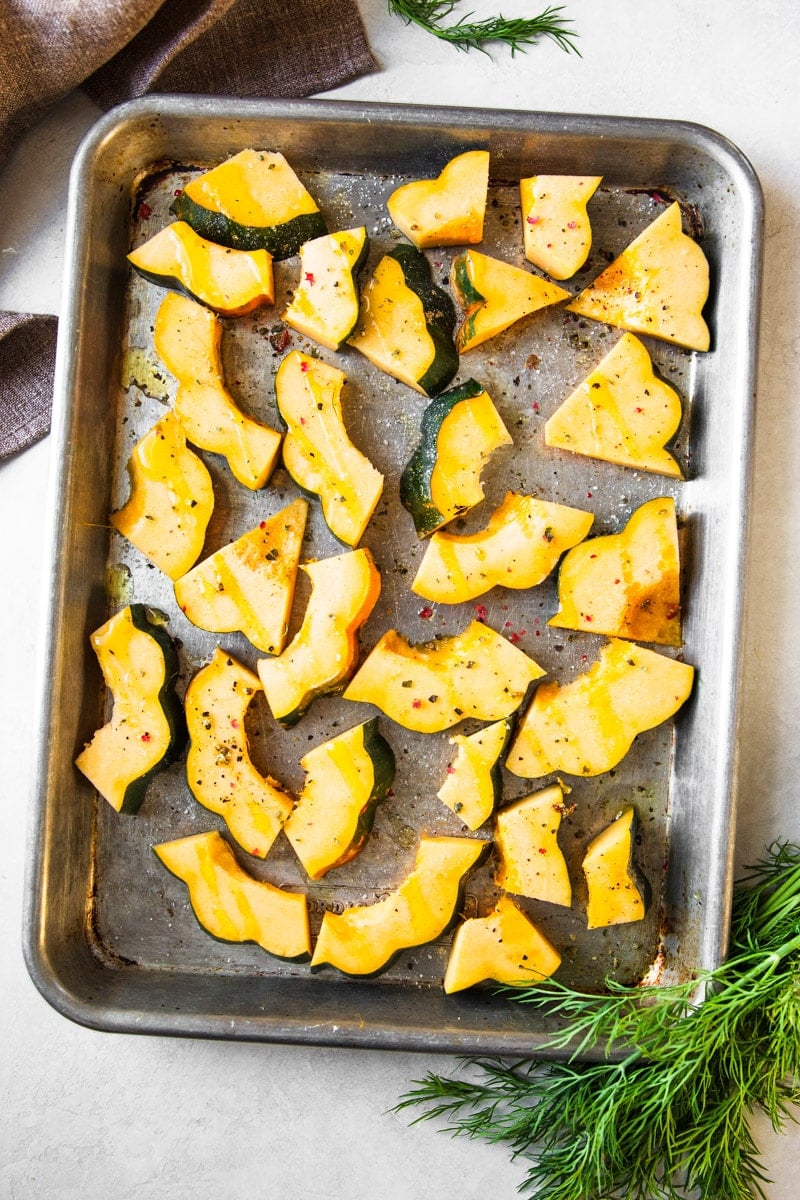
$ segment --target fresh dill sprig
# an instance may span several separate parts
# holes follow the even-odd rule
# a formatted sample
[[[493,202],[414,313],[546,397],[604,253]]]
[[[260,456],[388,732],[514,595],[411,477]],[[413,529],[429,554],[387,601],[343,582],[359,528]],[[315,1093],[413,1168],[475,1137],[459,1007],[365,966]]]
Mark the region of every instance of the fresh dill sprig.
[[[536,16],[528,18],[506,18],[499,15],[473,22],[471,13],[461,17],[452,24],[445,24],[459,0],[387,0],[389,12],[400,17],[408,24],[416,24],[429,33],[452,44],[462,50],[477,49],[487,53],[486,44],[494,42],[504,43],[510,47],[512,55],[543,38],[549,38],[556,42],[563,51],[579,54],[575,41],[577,34],[572,28],[570,19],[562,16],[563,6],[549,6]]]
[[[430,1073],[401,1098],[398,1108],[425,1107],[417,1118],[446,1120],[447,1131],[502,1144],[533,1161],[522,1188],[542,1200],[679,1200],[689,1194],[701,1200],[748,1200],[764,1196],[765,1175],[749,1125],[750,1116],[760,1108],[778,1131],[793,1118],[792,1106],[800,1102],[800,845],[776,842],[735,887],[728,959],[703,978],[676,985],[637,988],[612,985],[602,997],[584,994],[552,981],[531,989],[503,989],[517,1000],[560,1017],[563,1029],[549,1039],[544,1049],[567,1057],[562,1061],[465,1059],[470,1079],[447,1078]],[[583,1061],[586,1051],[606,1054],[597,1061]],[[698,984],[706,999],[697,1004]]]

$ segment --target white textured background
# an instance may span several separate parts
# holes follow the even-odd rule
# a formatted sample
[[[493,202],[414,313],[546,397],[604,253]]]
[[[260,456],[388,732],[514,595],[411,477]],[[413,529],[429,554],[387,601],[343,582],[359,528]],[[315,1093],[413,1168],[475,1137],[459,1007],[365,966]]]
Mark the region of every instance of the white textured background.
[[[512,1198],[524,1170],[500,1149],[444,1137],[431,1126],[412,1126],[389,1110],[412,1079],[449,1061],[414,1055],[147,1039],[87,1032],[54,1013],[29,983],[19,947],[27,817],[33,762],[34,664],[49,446],[47,441],[0,467],[0,733],[3,769],[0,812],[0,1194],[1,1200],[139,1200],[254,1196],[280,1200],[475,1200]],[[336,92],[338,98],[681,118],[712,126],[735,142],[753,162],[767,196],[766,261],[750,557],[737,859],[748,862],[775,836],[800,839],[798,716],[800,712],[800,353],[800,199],[800,7],[795,0],[669,0],[566,0],[580,36],[581,59],[546,43],[512,60],[506,52],[464,55],[387,15],[384,0],[361,0],[361,8],[380,71]],[[73,151],[97,113],[84,98],[75,95],[30,134],[0,175],[0,308],[54,312],[58,309],[67,171]],[[796,1200],[800,1130],[778,1139],[759,1121],[757,1131],[772,1178],[769,1200]],[[466,0],[460,8],[485,16],[500,5]],[[501,7],[510,16],[544,6],[511,0]]]

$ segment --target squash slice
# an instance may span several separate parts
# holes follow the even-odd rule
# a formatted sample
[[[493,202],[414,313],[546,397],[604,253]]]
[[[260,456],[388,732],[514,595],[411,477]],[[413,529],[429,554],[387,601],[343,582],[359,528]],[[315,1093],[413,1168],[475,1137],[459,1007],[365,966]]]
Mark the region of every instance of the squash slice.
[[[302,565],[312,584],[312,591],[301,627],[280,657],[260,660],[257,667],[273,716],[287,727],[296,723],[316,697],[339,690],[352,673],[359,656],[359,633],[379,598],[381,587],[380,575],[370,551],[364,548]]]
[[[515,590],[537,586],[549,575],[564,552],[586,537],[594,519],[592,513],[525,495],[509,492],[492,515],[486,528],[470,535],[459,535],[444,531],[433,532],[412,585],[415,593],[431,601],[455,604],[479,597],[498,584]]]
[[[624,466],[681,479],[681,468],[665,445],[675,435],[681,420],[681,401],[675,390],[655,375],[650,357],[642,341],[627,332],[545,423],[545,441],[547,445]]]
[[[492,912],[481,918],[469,918],[459,925],[455,932],[444,980],[444,992],[449,994],[489,981],[505,985],[531,986],[553,975],[560,965],[562,957],[547,939],[509,897],[501,896]]]
[[[185,727],[182,705],[173,691],[179,668],[174,646],[163,626],[151,621],[145,606],[133,604],[119,611],[91,635],[91,644],[114,702],[111,720],[98,730],[76,759],[77,767],[117,812],[134,813],[139,809],[151,778],[179,755],[185,739]]]
[[[276,259],[284,259],[296,254],[303,242],[326,233],[326,225],[315,201],[281,153],[246,149],[189,182],[172,203],[171,210],[178,218],[185,221],[203,237],[221,245],[248,251],[265,249]]]
[[[369,246],[366,230],[364,226],[310,240],[300,248],[300,277],[291,302],[282,315],[282,321],[331,350],[338,350],[354,330],[359,315],[359,293],[355,275],[366,259]]]
[[[220,320],[208,309],[184,296],[171,292],[164,298],[156,316],[154,331],[155,349],[162,362],[178,381],[175,409],[186,431],[187,436],[196,446],[225,457],[236,479],[251,490],[259,489],[267,482],[277,461],[281,440],[280,434],[243,415],[225,388],[220,350],[222,327]]]
[[[637,833],[637,821],[635,809],[628,805],[617,816],[614,821],[590,842],[583,860],[583,869],[588,889],[587,926],[591,929],[641,920],[645,915],[651,899],[651,892],[648,881],[635,864],[633,854]]]
[[[207,527],[214,508],[214,495],[211,477],[204,463],[187,445],[184,429],[176,414],[171,410],[134,446],[127,467],[130,480],[130,494],[125,506],[110,515],[109,522],[173,581],[192,567],[202,551]]]
[[[555,771],[592,777],[612,769],[625,756],[637,734],[658,725],[676,713],[692,691],[694,667],[618,638],[607,643],[590,669],[565,686],[552,682],[540,685],[519,726],[506,760],[507,769],[523,778],[537,778]]]
[[[420,442],[402,473],[400,481],[400,500],[412,517],[418,537],[422,538],[481,502],[484,495],[480,477],[483,467],[493,452],[501,446],[511,444],[512,439],[488,393],[474,379],[439,396],[428,405],[422,417]]]
[[[520,192],[525,258],[557,280],[567,280],[584,265],[590,252],[592,241],[591,223],[587,211],[587,204],[602,181],[601,176],[537,175],[520,180]]]
[[[274,301],[274,281],[271,255],[265,250],[245,251],[226,248],[200,237],[185,221],[175,221],[128,255],[128,259],[140,275],[159,286],[181,292],[224,316],[243,315]]]
[[[347,546],[357,546],[382,494],[383,477],[349,439],[342,416],[341,395],[346,376],[338,369],[298,351],[292,351],[282,361],[275,378],[276,399],[281,416],[287,427],[283,450],[283,465],[301,489],[319,498],[325,520],[334,535]]]
[[[495,821],[495,844],[499,857],[499,866],[495,876],[498,886],[511,893],[565,907],[571,907],[572,888],[567,865],[557,839],[564,808],[562,787],[556,784],[517,801],[498,812]]]
[[[502,759],[511,735],[513,724],[512,719],[506,718],[485,727],[470,735],[456,735],[448,740],[457,747],[456,757],[448,767],[446,780],[436,795],[474,832],[488,819],[502,795]]]
[[[394,223],[417,248],[480,243],[482,239],[488,189],[489,151],[475,150],[463,153],[450,160],[435,179],[412,181],[396,189],[387,200],[387,208]]]
[[[211,831],[155,845],[154,852],[167,869],[187,886],[193,911],[200,925],[217,939],[228,942],[253,942],[275,957],[297,961],[307,960],[311,950],[307,903],[305,895],[286,891],[250,877],[238,864],[231,849],[218,832]]]
[[[648,501],[634,512],[622,533],[593,538],[569,551],[562,562],[559,573],[559,611],[548,621],[549,625],[677,647],[681,646],[680,573],[678,535],[674,500],[669,496]]]
[[[375,646],[346,689],[344,698],[351,701],[373,703],[394,721],[408,729],[426,733],[438,732],[468,718],[495,721],[509,716],[521,703],[532,681],[545,674],[531,658],[489,627],[475,619],[462,633],[414,646],[395,630],[388,631]]]
[[[421,837],[414,868],[401,884],[384,899],[370,905],[350,907],[340,914],[325,912],[311,963],[312,969],[329,964],[350,976],[369,976],[384,970],[400,951],[428,943],[441,936],[457,917],[464,877],[486,852],[487,844],[477,839],[452,837]]]
[[[451,286],[458,302],[465,311],[465,317],[456,334],[456,342],[459,352],[463,354],[502,332],[523,318],[544,308],[569,298],[569,293],[562,288],[524,269],[473,250],[469,250],[454,258],[451,270]]]
[[[264,653],[279,654],[286,641],[308,506],[304,499],[298,498],[282,510],[207,558],[175,582],[175,598],[187,618],[199,628],[216,633],[241,631],[256,648]]]
[[[330,870],[351,860],[361,851],[371,831],[376,807],[391,788],[395,770],[395,760],[391,747],[378,730],[377,717],[311,749],[300,761],[307,778],[294,810],[284,824],[284,831],[310,879],[319,879]]]
[[[194,797],[202,806],[223,817],[232,835],[240,846],[255,857],[265,858],[293,806],[293,800],[276,781],[259,773],[251,762],[245,725],[246,714],[254,698],[262,689],[258,677],[218,647],[210,663],[199,670],[190,683],[186,693],[185,706],[190,742],[186,766],[187,782]]]
[[[569,311],[640,334],[646,334],[693,350],[704,351],[709,349],[710,333],[701,313],[709,295],[709,265],[701,247],[690,237],[683,233],[680,205],[676,202],[670,205],[585,289],[567,307]]]
[[[458,354],[452,338],[455,321],[455,310],[448,294],[433,283],[429,264],[423,253],[408,245],[398,245],[380,260],[361,293],[359,320],[348,342],[381,370],[423,394],[432,396],[443,390],[456,374],[459,365]]]

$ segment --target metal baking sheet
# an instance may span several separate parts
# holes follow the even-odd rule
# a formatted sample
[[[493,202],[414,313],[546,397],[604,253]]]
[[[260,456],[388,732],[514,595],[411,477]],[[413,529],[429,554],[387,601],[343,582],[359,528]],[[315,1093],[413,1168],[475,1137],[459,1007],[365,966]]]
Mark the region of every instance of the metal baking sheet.
[[[406,952],[381,976],[364,982],[271,959],[256,947],[215,942],[194,921],[185,888],[156,861],[152,844],[221,825],[191,798],[180,762],[156,779],[136,817],[119,817],[73,768],[74,756],[109,711],[88,638],[116,606],[134,599],[164,611],[181,646],[182,688],[218,643],[253,668],[258,655],[240,635],[217,637],[195,629],[177,609],[170,583],[108,526],[108,513],[127,497],[126,460],[135,441],[163,414],[175,388],[152,352],[152,321],[163,292],[129,272],[125,253],[168,221],[169,201],[191,175],[246,147],[282,150],[314,194],[332,230],[365,224],[371,239],[370,265],[397,240],[384,200],[401,181],[434,175],[454,153],[477,147],[491,152],[490,201],[483,250],[523,264],[517,180],[533,173],[601,174],[604,182],[592,203],[593,249],[586,267],[567,285],[574,294],[675,198],[712,263],[711,352],[699,355],[646,339],[658,371],[682,394],[685,414],[673,448],[687,478],[674,481],[548,450],[542,437],[546,418],[620,334],[557,309],[546,310],[464,357],[457,381],[474,376],[489,390],[515,441],[485,468],[486,502],[462,522],[465,531],[480,527],[509,486],[595,512],[594,534],[618,531],[638,504],[657,495],[674,495],[683,533],[684,657],[697,667],[696,690],[676,720],[641,736],[615,772],[574,781],[561,836],[576,891],[572,910],[522,902],[564,956],[560,979],[598,991],[606,979],[684,979],[720,960],[726,941],[736,789],[736,725],[741,613],[761,251],[761,199],[757,181],[742,154],[712,131],[683,123],[549,114],[334,103],[158,98],[127,105],[98,123],[78,154],[72,179],[53,435],[52,566],[42,638],[40,763],[29,859],[25,943],[32,978],[53,1006],[77,1021],[102,1029],[420,1050],[536,1054],[550,1021],[484,988],[447,997],[440,988],[450,938]],[[314,348],[346,372],[345,413],[350,435],[386,476],[385,494],[364,539],[381,567],[384,591],[361,637],[365,653],[390,625],[417,642],[461,629],[477,611],[560,681],[570,678],[595,657],[601,639],[546,626],[557,606],[555,579],[523,594],[499,588],[469,606],[429,606],[408,588],[422,551],[397,496],[396,477],[416,443],[425,398],[375,370],[351,348],[337,354]],[[252,874],[309,895],[313,931],[326,910],[377,899],[396,886],[410,868],[420,832],[469,833],[435,796],[452,753],[449,735],[418,736],[380,718],[399,765],[392,793],[379,807],[372,837],[356,859],[311,885],[282,837],[263,862],[240,854]],[[639,861],[656,894],[645,922],[598,931],[585,930],[580,860],[588,840],[629,800],[641,815]],[[277,305],[225,323],[223,350],[227,381],[245,410],[278,428],[272,379],[283,352],[312,345],[292,331],[287,345],[278,314],[297,273],[297,259],[276,265]],[[254,711],[249,734],[256,764],[295,790],[303,783],[299,759],[308,748],[374,713],[368,706],[325,697],[291,732],[280,731],[264,703]],[[234,482],[222,460],[204,454],[218,497],[204,552],[209,553],[287,503],[298,492],[281,468],[262,492],[251,493]],[[483,913],[495,893],[492,861],[469,878],[463,911]],[[304,559],[341,552],[312,502]],[[504,803],[542,787],[504,773]],[[446,282],[452,253],[428,251],[437,282]],[[305,592],[299,587],[292,621],[300,623]]]

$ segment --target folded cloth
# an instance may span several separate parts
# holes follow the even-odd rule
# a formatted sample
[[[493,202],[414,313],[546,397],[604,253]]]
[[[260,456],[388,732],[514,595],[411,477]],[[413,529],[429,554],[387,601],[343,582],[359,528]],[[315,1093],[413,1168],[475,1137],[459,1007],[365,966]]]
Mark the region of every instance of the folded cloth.
[[[355,0],[61,0],[56,4],[35,0],[0,0],[0,165],[18,136],[51,106],[81,84],[103,108],[151,92],[191,92],[237,96],[296,97],[330,89],[375,68]],[[56,320],[23,314],[0,314],[0,459],[25,448],[48,431]]]

